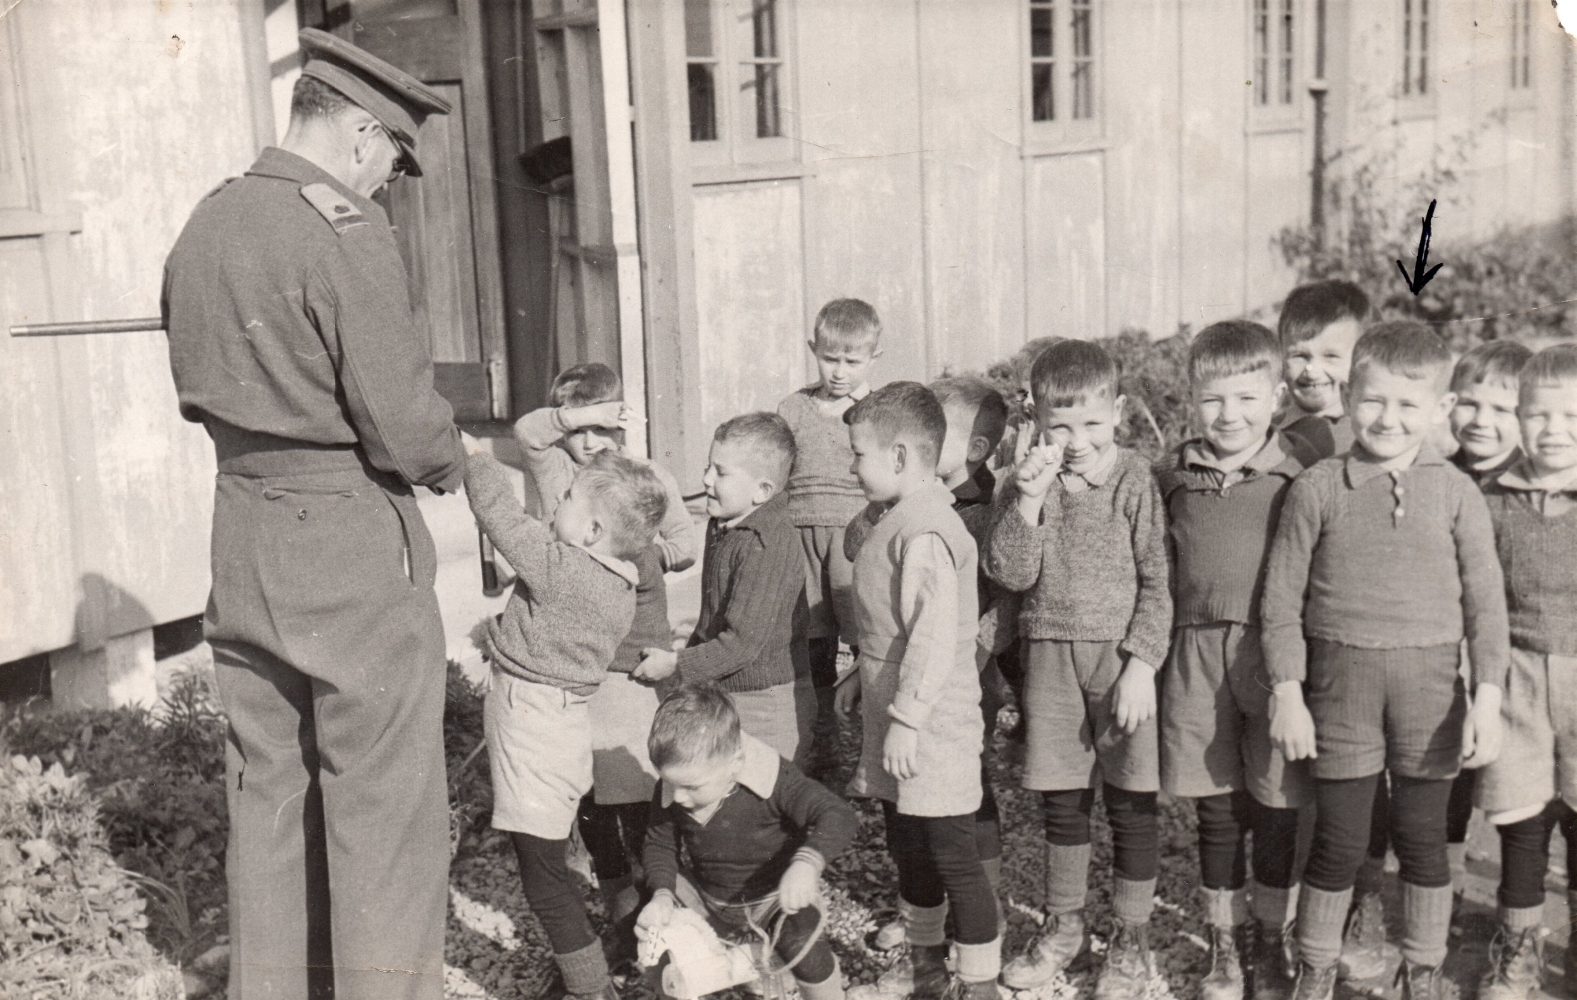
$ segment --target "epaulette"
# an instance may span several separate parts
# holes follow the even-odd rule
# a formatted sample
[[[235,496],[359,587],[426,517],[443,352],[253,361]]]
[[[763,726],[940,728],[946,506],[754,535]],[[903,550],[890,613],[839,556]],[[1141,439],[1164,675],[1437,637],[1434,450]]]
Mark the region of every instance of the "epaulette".
[[[305,185],[300,190],[301,195],[329,222],[337,234],[342,234],[348,229],[368,224],[363,214],[329,184],[319,182]]]
[[[238,179],[238,177],[233,176],[225,179],[207,193],[202,200],[207,200],[226,188],[230,184]]]

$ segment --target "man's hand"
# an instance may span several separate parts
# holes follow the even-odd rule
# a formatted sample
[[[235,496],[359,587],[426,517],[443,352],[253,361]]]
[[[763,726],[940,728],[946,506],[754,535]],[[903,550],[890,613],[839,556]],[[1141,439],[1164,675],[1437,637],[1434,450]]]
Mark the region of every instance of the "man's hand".
[[[834,709],[839,719],[846,721],[859,705],[862,691],[859,672],[855,671],[842,681],[835,689]]]
[[[467,455],[473,455],[486,450],[479,440],[467,432],[460,431],[460,438],[463,448]]]
[[[1131,655],[1115,687],[1113,709],[1115,723],[1125,734],[1132,735],[1142,724],[1155,716],[1157,701],[1155,681],[1156,668],[1137,657]]]
[[[1494,762],[1501,751],[1504,732],[1501,714],[1502,692],[1498,686],[1487,684],[1478,684],[1475,690],[1474,698],[1464,722],[1462,745],[1463,768],[1478,768]]]
[[[663,929],[671,920],[676,908],[675,899],[670,892],[659,890],[638,916],[635,927],[636,937],[642,941],[648,940],[655,934]]]
[[[778,888],[778,898],[779,906],[783,912],[791,914],[811,906],[819,896],[819,875],[814,865],[802,860],[796,860],[790,864],[781,877]]]
[[[652,682],[662,681],[673,675],[677,668],[677,653],[659,648],[647,647],[642,651],[642,660],[632,672],[631,676],[636,679]]]
[[[1314,722],[1303,698],[1301,682],[1285,681],[1275,685],[1270,707],[1270,736],[1273,744],[1288,761],[1317,757],[1317,748]]]
[[[899,781],[912,779],[918,775],[918,733],[914,728],[895,720],[890,726],[884,743],[883,760],[884,770]]]

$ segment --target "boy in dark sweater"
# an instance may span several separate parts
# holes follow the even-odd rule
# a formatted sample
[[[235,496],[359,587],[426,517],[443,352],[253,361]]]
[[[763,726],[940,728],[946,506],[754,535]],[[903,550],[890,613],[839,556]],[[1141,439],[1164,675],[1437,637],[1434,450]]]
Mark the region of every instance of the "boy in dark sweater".
[[[1035,989],[1066,967],[1089,946],[1082,912],[1087,898],[1091,809],[1099,783],[1113,833],[1115,930],[1096,989],[1097,1000],[1133,1000],[1145,991],[1156,970],[1147,939],[1158,865],[1156,671],[1167,657],[1172,621],[1164,509],[1148,462],[1114,442],[1123,407],[1117,365],[1097,344],[1069,339],[1049,347],[1034,363],[1032,378],[1036,440],[1000,498],[984,558],[987,574],[1004,588],[1024,594],[1019,626],[1025,671],[1023,705],[1028,727],[1023,786],[1043,792],[1047,841],[1046,924],[1033,945],[1004,968],[1002,982],[1015,989]]]
[[[1278,333],[1285,356],[1283,377],[1291,393],[1291,403],[1281,420],[1281,430],[1305,443],[1320,459],[1345,452],[1352,442],[1351,424],[1343,408],[1342,393],[1349,374],[1353,347],[1370,313],[1370,302],[1363,290],[1347,280],[1326,280],[1299,286],[1287,296],[1278,320]]]
[[[653,799],[643,860],[652,899],[637,918],[636,933],[644,941],[667,925],[680,905],[702,912],[719,928],[737,935],[753,925],[771,930],[780,913],[785,915],[777,946],[778,957],[786,962],[798,955],[824,918],[819,881],[826,864],[851,845],[857,826],[853,808],[742,729],[729,696],[711,683],[683,687],[665,700],[654,719],[648,753],[663,777]],[[804,1000],[842,1000],[844,995],[838,963],[824,934],[813,943],[792,970]]]
[[[467,436],[466,491],[483,532],[516,571],[517,578],[504,612],[487,625],[493,679],[484,705],[484,725],[494,797],[492,827],[508,832],[517,854],[526,898],[544,925],[570,997],[601,998],[611,991],[605,956],[565,862],[568,839],[581,799],[592,788],[593,751],[588,705],[634,618],[638,572],[633,562],[650,545],[667,508],[664,487],[650,467],[609,451],[596,457],[578,473],[548,527],[522,510],[500,465]]]
[[[1160,695],[1161,784],[1171,795],[1195,799],[1202,886],[1209,931],[1210,969],[1200,987],[1203,1000],[1242,1000],[1246,979],[1240,955],[1251,953],[1255,1000],[1281,1000],[1291,988],[1282,951],[1288,922],[1299,808],[1311,799],[1305,764],[1288,762],[1270,742],[1269,684],[1260,652],[1258,607],[1266,557],[1286,492],[1304,465],[1291,441],[1271,426],[1283,393],[1280,349],[1271,331],[1256,323],[1230,320],[1207,327],[1191,343],[1188,364],[1193,417],[1200,436],[1185,442],[1156,469],[1160,492],[1167,510],[1173,563],[1174,630]],[[1250,936],[1244,835],[1253,830],[1253,904],[1259,932]]]
[[[1350,453],[1314,464],[1289,489],[1271,551],[1261,605],[1263,651],[1274,688],[1271,736],[1288,760],[1311,759],[1318,821],[1298,906],[1298,1000],[1330,1000],[1354,887],[1368,845],[1376,784],[1387,771],[1391,781],[1390,835],[1400,864],[1406,926],[1400,974],[1404,1000],[1435,1000],[1447,947],[1452,895],[1445,840],[1447,799],[1459,766],[1487,764],[1499,752],[1501,687],[1508,662],[1506,605],[1488,510],[1474,483],[1431,448],[1429,437],[1445,423],[1453,401],[1448,389],[1452,359],[1440,337],[1419,322],[1380,323],[1356,344],[1346,399],[1356,438]],[[1459,673],[1459,644],[1465,634],[1476,687],[1470,709]]]
[[[795,441],[786,422],[776,414],[757,412],[734,417],[717,427],[703,479],[711,521],[707,530],[702,578],[702,602],[697,624],[686,648],[677,653],[663,647],[647,647],[633,677],[655,683],[676,675],[682,682],[714,681],[732,696],[744,729],[790,760],[810,750],[810,730],[816,712],[804,639],[806,626],[805,578],[799,534],[789,514],[789,497],[781,491],[795,460]]]
[[[1476,801],[1496,826],[1501,840],[1502,872],[1498,895],[1501,924],[1478,995],[1481,1000],[1525,1000],[1541,982],[1544,890],[1552,828],[1560,824],[1567,847],[1567,872],[1577,871],[1577,628],[1577,402],[1577,347],[1562,343],[1539,352],[1521,371],[1518,411],[1525,457],[1486,487],[1486,497],[1505,574],[1512,650],[1503,714],[1506,730],[1501,756],[1480,772]],[[1568,945],[1565,972],[1568,994],[1577,986],[1577,950]],[[1577,914],[1577,894],[1568,889],[1568,908]]]

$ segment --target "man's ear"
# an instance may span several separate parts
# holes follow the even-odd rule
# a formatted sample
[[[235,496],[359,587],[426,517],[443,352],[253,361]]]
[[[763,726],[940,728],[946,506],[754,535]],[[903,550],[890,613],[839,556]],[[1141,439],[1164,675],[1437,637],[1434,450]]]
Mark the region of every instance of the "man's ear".
[[[355,160],[358,164],[366,162],[372,155],[373,146],[380,141],[379,128],[375,120],[370,117],[358,124],[356,128],[356,138],[353,148],[353,153]]]
[[[988,438],[982,435],[975,435],[970,438],[966,459],[968,463],[983,462],[993,449]]]

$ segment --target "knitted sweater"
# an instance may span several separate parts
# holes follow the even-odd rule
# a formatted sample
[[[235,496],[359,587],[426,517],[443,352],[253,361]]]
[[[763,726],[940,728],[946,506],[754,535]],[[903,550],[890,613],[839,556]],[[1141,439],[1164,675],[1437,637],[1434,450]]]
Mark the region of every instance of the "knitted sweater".
[[[1288,491],[1269,557],[1261,604],[1262,644],[1268,670],[1274,682],[1306,679],[1306,637],[1367,649],[1418,648],[1457,643],[1466,635],[1474,682],[1500,684],[1509,663],[1508,627],[1502,573],[1486,502],[1473,482],[1426,444],[1411,467],[1391,473],[1364,459],[1360,450],[1319,462],[1303,473]]]
[[[649,888],[674,892],[680,870],[681,846],[690,863],[686,873],[706,896],[725,903],[755,902],[777,891],[782,875],[797,857],[822,868],[850,847],[858,826],[851,806],[750,735],[741,734],[746,757],[735,788],[703,824],[674,802],[667,782],[660,782],[654,794],[642,857]]]
[[[1492,466],[1476,470],[1472,466],[1473,459],[1463,450],[1459,449],[1450,458],[1451,463],[1475,481],[1481,490],[1485,490],[1503,474],[1517,465],[1523,458],[1521,447],[1515,447]]]
[[[1322,459],[1346,453],[1353,446],[1354,438],[1350,417],[1344,415],[1334,418],[1317,414],[1301,414],[1295,409],[1288,414],[1289,419],[1280,429],[1301,448],[1312,452],[1316,459]]]
[[[790,514],[796,526],[845,526],[866,507],[867,501],[857,479],[850,473],[853,457],[848,428],[843,422],[843,415],[856,401],[855,394],[836,402],[821,403],[817,396],[818,386],[812,385],[792,393],[779,404],[778,412],[790,426],[795,440],[796,458],[787,488]]]
[[[807,614],[803,549],[798,532],[788,514],[788,497],[778,494],[730,528],[715,520],[708,527],[701,583],[701,609],[688,647],[678,654],[677,673],[683,681],[714,680],[727,692],[761,690],[790,682],[809,669],[805,661]]]
[[[1222,622],[1258,624],[1266,558],[1288,488],[1305,465],[1289,453],[1293,443],[1276,434],[1240,469],[1228,474],[1213,466],[1208,448],[1200,441],[1184,442],[1157,470],[1157,482],[1168,516],[1172,562],[1173,628]]]
[[[636,602],[634,620],[629,632],[619,646],[609,670],[624,673],[631,673],[640,663],[643,650],[649,647],[664,649],[671,648],[673,629],[668,617],[665,581],[662,570],[662,550],[655,544],[646,549],[635,561],[639,576],[636,588]]]
[[[1511,639],[1517,647],[1544,654],[1577,656],[1577,488],[1551,493],[1535,488],[1522,469],[1509,470],[1487,487],[1485,497],[1494,526],[1496,546],[1504,570]]]
[[[1118,641],[1122,651],[1159,668],[1168,654],[1172,617],[1164,510],[1152,471],[1141,456],[1120,448],[1113,463],[1088,489],[1069,493],[1059,476],[1048,491],[1039,525],[1029,525],[1017,510],[1018,491],[1010,484],[998,498],[995,521],[983,556],[988,576],[1011,591],[1026,592],[1019,618],[1021,638],[1073,641]]]
[[[635,614],[638,572],[634,564],[602,556],[557,540],[542,523],[524,512],[502,468],[493,457],[484,453],[470,456],[464,478],[469,503],[483,531],[514,569],[518,577],[503,613],[487,623],[489,641],[495,665],[526,680],[587,694],[595,690],[612,660],[620,640],[629,633]]]

